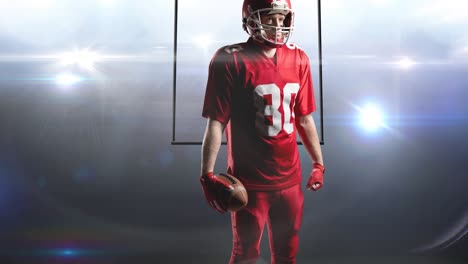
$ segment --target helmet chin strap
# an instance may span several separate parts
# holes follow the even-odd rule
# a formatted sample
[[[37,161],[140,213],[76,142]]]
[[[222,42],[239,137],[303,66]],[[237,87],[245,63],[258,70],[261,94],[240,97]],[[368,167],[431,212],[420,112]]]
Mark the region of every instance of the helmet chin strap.
[[[263,46],[270,48],[280,48],[285,44],[281,43],[277,43],[277,44],[267,41],[260,36],[258,35],[254,35],[253,38],[257,43]]]
[[[266,41],[265,40],[264,45],[272,48],[280,48],[285,44],[281,43],[276,44]]]
[[[273,39],[268,37],[268,33],[263,29],[258,29],[255,35],[254,34],[254,39],[258,42],[267,47],[272,48],[278,48],[282,47],[285,43],[284,42],[284,38],[278,39],[277,36],[277,32],[275,32],[274,37],[274,41]],[[281,42],[277,42],[280,40],[281,40]],[[277,43],[274,42],[276,41]]]

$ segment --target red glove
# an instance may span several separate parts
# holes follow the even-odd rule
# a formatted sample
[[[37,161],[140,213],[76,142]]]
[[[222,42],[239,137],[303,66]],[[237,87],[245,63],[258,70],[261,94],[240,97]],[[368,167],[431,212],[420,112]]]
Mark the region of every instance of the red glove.
[[[220,193],[227,190],[233,188],[226,183],[220,180],[211,172],[205,174],[200,177],[200,181],[202,186],[205,197],[210,206],[219,212],[222,213],[226,212],[226,209],[223,204],[219,201]]]
[[[308,180],[306,187],[308,189],[313,189],[311,190],[316,191],[319,190],[323,185],[323,175],[325,171],[325,167],[320,164],[316,163],[314,163],[313,170]]]

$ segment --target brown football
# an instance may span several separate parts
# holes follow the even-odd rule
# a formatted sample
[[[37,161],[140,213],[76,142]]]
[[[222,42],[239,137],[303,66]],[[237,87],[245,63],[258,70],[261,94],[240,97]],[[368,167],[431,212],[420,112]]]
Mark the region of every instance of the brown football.
[[[225,192],[221,194],[220,200],[228,211],[234,212],[238,211],[247,205],[248,201],[248,195],[246,190],[242,183],[238,179],[231,175],[227,174],[219,173],[221,174],[216,175],[217,178],[233,187],[233,189]]]

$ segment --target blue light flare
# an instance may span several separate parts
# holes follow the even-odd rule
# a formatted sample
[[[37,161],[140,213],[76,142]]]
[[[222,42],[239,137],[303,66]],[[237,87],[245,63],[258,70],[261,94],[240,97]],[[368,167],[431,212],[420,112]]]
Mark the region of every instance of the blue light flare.
[[[360,115],[359,118],[359,123],[360,125],[365,131],[370,132],[374,132],[378,130],[379,128],[386,127],[386,125],[384,122],[385,117],[383,113],[378,106],[372,103],[368,103],[363,107],[357,107],[357,111],[358,110]]]
[[[58,85],[65,86],[70,86],[78,83],[80,82],[84,79],[76,75],[69,73],[63,73],[56,76],[55,80]]]

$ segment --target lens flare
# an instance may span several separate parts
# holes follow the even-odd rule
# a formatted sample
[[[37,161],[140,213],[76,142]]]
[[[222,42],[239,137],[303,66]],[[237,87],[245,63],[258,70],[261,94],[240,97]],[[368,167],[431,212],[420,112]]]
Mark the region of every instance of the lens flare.
[[[376,105],[372,104],[367,104],[362,108],[358,108],[358,109],[360,113],[360,123],[361,127],[370,132],[375,131],[379,128],[385,126],[384,121],[383,113],[382,112]]]
[[[55,78],[58,85],[65,86],[70,86],[80,82],[83,80],[81,77],[74,75],[70,73],[63,73],[61,74],[60,74]]]

